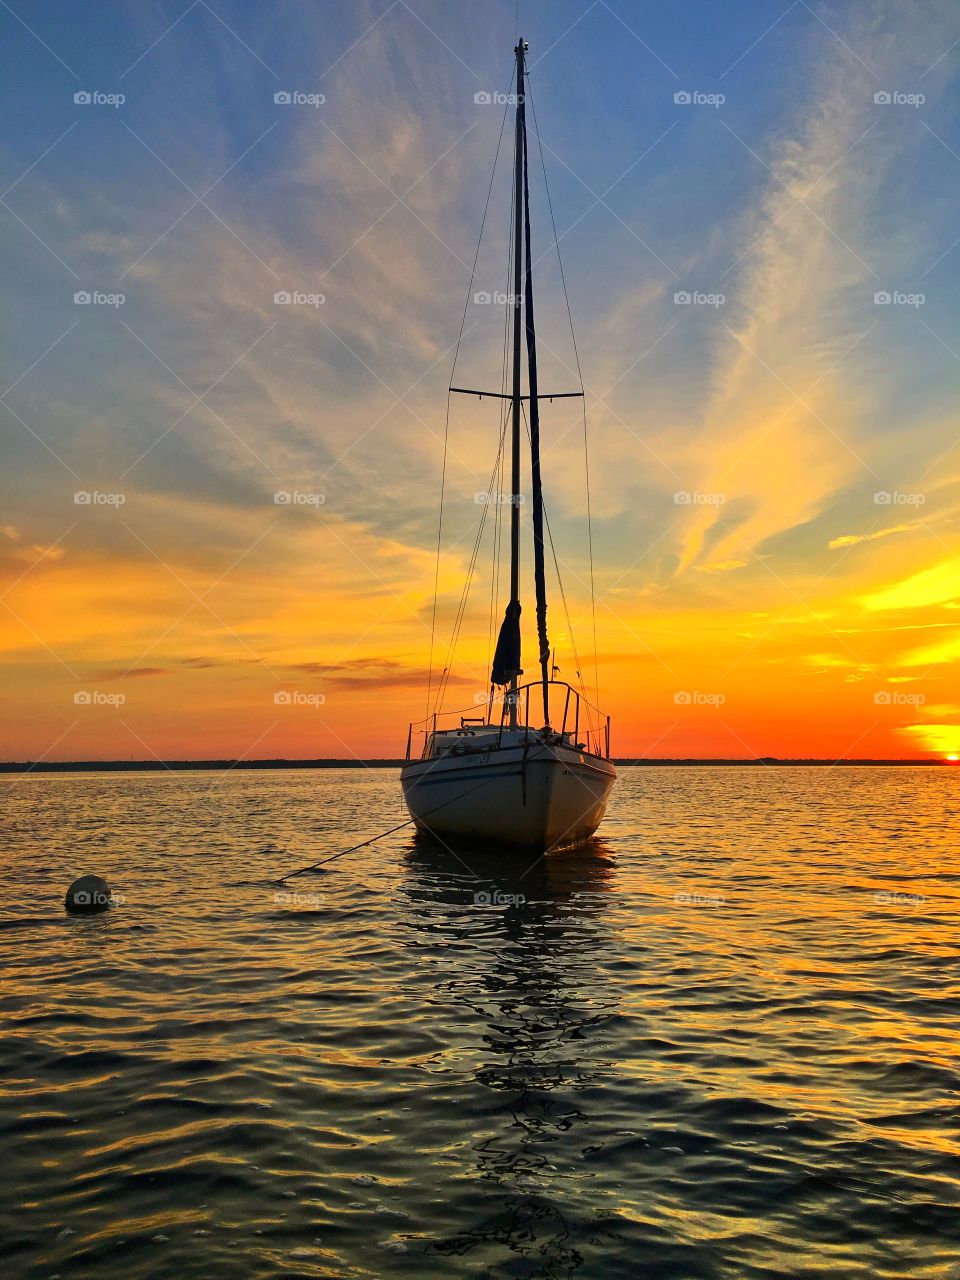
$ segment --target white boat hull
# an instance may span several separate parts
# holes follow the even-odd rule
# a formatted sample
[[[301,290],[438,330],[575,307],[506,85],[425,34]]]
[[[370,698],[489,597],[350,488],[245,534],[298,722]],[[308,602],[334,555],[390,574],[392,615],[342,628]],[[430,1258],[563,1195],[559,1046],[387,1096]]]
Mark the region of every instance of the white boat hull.
[[[526,747],[506,747],[480,754],[446,755],[406,764],[400,774],[405,802],[418,829],[435,837],[547,851],[580,843],[593,835],[603,817],[617,771],[610,761],[562,743],[534,743]]]

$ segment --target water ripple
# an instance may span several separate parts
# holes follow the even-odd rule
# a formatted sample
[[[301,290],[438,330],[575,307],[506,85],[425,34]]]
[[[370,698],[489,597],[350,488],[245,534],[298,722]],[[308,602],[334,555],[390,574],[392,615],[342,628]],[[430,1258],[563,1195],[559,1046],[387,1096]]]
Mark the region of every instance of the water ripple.
[[[624,769],[602,836],[586,850],[535,860],[449,850],[398,834],[317,874],[276,885],[276,876],[388,827],[399,809],[393,771],[47,776],[5,780],[4,963],[0,1132],[10,1169],[0,1210],[0,1256],[7,1274],[43,1277],[415,1277],[486,1276],[742,1280],[787,1276],[943,1280],[960,1275],[960,873],[956,865],[959,773],[924,769]],[[87,869],[106,875],[124,901],[103,916],[67,919],[61,905],[66,884]]]

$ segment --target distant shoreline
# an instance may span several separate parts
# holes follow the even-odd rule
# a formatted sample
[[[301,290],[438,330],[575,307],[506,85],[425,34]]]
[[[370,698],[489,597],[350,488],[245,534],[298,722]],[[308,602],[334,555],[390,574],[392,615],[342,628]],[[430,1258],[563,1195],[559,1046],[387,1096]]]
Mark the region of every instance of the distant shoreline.
[[[0,762],[0,774],[96,772],[173,772],[199,770],[220,771],[243,770],[282,770],[348,768],[400,768],[405,761],[391,758],[350,759],[336,758],[321,758],[308,760],[284,759],[244,760],[145,760]],[[667,758],[625,758],[613,758],[616,766],[633,767],[878,767],[949,767],[950,761],[932,759],[825,759],[751,758],[747,759]]]

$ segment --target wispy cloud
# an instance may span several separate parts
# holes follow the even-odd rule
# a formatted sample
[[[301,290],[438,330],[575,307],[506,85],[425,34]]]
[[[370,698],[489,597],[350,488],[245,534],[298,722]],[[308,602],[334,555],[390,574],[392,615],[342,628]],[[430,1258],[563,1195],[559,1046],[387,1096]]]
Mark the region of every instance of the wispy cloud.
[[[361,39],[375,12],[289,4],[284,25],[251,8],[239,42],[199,7],[167,34],[159,9],[131,17],[129,107],[122,115],[88,115],[15,189],[10,203],[53,253],[12,217],[3,222],[4,287],[16,314],[0,390],[12,388],[3,418],[9,466],[22,478],[4,514],[2,570],[11,587],[5,650],[31,688],[31,733],[58,719],[47,670],[131,677],[129,694],[176,738],[174,702],[194,734],[235,733],[267,707],[279,673],[326,674],[341,732],[381,733],[368,719],[349,726],[350,699],[381,692],[403,707],[426,673],[447,378],[501,116],[472,102],[476,84],[444,43],[504,89],[497,23],[513,16],[439,6],[434,17],[442,42],[399,5]],[[538,102],[588,395],[601,666],[615,674],[632,735],[661,733],[676,688],[727,688],[731,721],[746,738],[777,692],[804,733],[846,732],[865,712],[836,696],[864,674],[940,667],[957,658],[953,634],[905,652],[894,614],[937,628],[956,602],[955,445],[955,222],[949,154],[914,113],[876,106],[876,88],[924,84],[927,125],[958,148],[941,96],[955,67],[952,5],[876,2],[838,17],[839,41],[801,7],[729,76],[724,110],[699,114],[673,105],[674,80],[609,67],[602,5],[538,66]],[[466,401],[451,415],[436,661],[442,662],[499,437],[498,406]],[[560,401],[544,410],[544,469],[551,520],[581,653],[590,630],[580,407]],[[553,388],[572,390],[576,371],[556,266],[547,255],[537,269],[543,374]],[[469,304],[460,370],[499,386],[503,313]],[[44,83],[23,119],[28,156],[6,155],[12,181],[62,132],[63,101]],[[492,585],[487,565],[477,577],[455,677],[467,688],[484,665]],[[475,288],[503,288],[510,165],[498,176]],[[327,95],[322,111],[275,107],[267,63]],[[906,524],[875,519],[874,490],[922,489],[928,504]],[[60,258],[90,286],[122,286],[127,300],[114,312],[85,307],[74,330],[73,281]],[[875,289],[911,285],[930,265],[923,316],[873,305]],[[715,309],[674,304],[674,291],[687,285],[726,295]],[[558,593],[550,613],[564,671],[575,667]],[[76,489],[123,493],[123,508],[76,507]],[[315,306],[274,304],[278,289],[324,295]],[[535,235],[546,249],[553,232],[536,187]],[[585,111],[603,81],[603,130]],[[277,504],[278,490],[313,495],[314,502]],[[814,697],[823,697],[815,732],[805,718]],[[203,208],[190,202],[225,173]],[[489,509],[482,560],[497,522]]]
[[[916,527],[910,524],[899,524],[865,534],[853,535],[843,535],[833,538],[828,542],[828,546],[831,550],[879,540],[902,533],[909,532]]]

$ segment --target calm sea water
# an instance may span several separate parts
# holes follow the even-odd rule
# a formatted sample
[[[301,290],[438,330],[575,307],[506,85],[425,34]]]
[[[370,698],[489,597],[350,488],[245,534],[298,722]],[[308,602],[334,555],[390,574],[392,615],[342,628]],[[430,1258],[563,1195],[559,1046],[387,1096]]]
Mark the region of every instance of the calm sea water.
[[[2,1040],[0,1267],[9,1276],[184,1277],[757,1277],[958,1277],[960,1267],[960,773],[941,769],[623,769],[602,837],[590,849],[537,861],[447,852],[401,833],[279,890],[270,879],[402,820],[395,771],[43,776],[3,779]],[[105,874],[124,901],[100,917],[66,918],[61,899],[68,882],[87,870]]]

